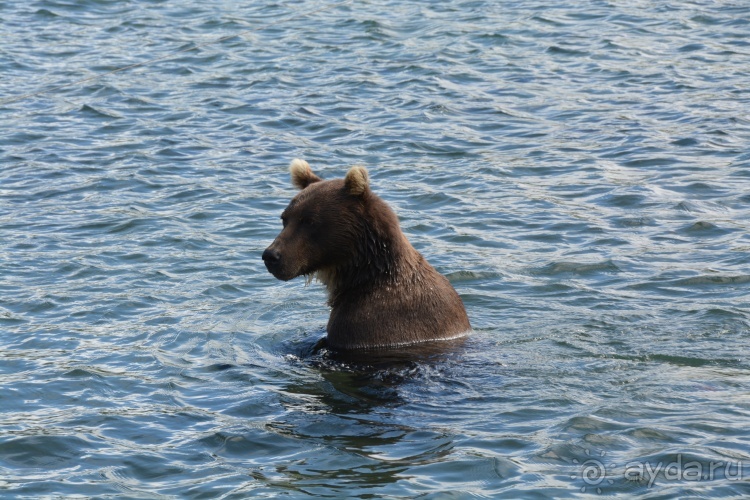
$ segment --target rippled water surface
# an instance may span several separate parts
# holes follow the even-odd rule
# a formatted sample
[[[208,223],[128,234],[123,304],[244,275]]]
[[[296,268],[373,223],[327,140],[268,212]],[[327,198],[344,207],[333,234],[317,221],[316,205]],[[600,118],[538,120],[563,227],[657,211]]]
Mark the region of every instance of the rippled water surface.
[[[744,1],[459,1],[258,2],[10,0],[0,10],[0,496],[191,497],[508,497],[744,497],[750,491],[750,5]],[[410,241],[453,283],[463,299],[476,332],[465,342],[440,352],[406,351],[390,359],[366,355],[352,359],[312,348],[323,335],[328,314],[322,285],[276,281],[265,269],[259,255],[280,229],[279,214],[293,194],[286,167],[293,157],[306,158],[323,177],[340,177],[353,163],[368,166],[374,190],[395,207]]]

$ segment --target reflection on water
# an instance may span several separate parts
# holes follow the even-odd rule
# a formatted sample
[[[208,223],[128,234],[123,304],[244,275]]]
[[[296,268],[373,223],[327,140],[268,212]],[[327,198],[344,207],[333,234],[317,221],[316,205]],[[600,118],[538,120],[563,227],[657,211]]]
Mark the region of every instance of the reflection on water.
[[[436,463],[450,454],[453,440],[450,431],[426,428],[417,422],[407,422],[399,418],[397,412],[411,401],[402,396],[403,385],[419,386],[425,384],[435,390],[437,385],[429,381],[439,372],[450,371],[452,364],[458,362],[464,340],[429,343],[389,350],[338,352],[329,350],[317,342],[303,349],[304,358],[288,355],[289,362],[308,367],[320,376],[299,385],[288,385],[282,390],[291,399],[283,403],[287,411],[282,419],[267,424],[266,430],[332,450],[346,450],[346,457],[339,457],[327,465],[318,467],[313,474],[295,473],[294,467],[277,467],[275,472],[293,483],[295,490],[308,493],[314,488],[341,483],[340,492],[352,492],[351,488],[369,489],[376,485],[395,485],[413,469]]]

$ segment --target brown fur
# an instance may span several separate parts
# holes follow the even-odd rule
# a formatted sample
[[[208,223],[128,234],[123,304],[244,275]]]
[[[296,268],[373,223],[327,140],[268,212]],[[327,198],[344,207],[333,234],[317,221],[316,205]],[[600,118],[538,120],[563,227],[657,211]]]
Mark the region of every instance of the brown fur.
[[[327,287],[331,312],[327,328],[328,345],[337,349],[354,349],[384,347],[460,337],[468,333],[471,327],[461,300],[446,278],[439,274],[410,244],[400,229],[397,217],[390,207],[370,190],[367,172],[363,167],[353,167],[343,179],[324,181],[315,175],[305,160],[294,160],[290,167],[293,184],[301,190],[282,213],[284,228],[262,255],[267,267],[276,278],[287,281],[299,275],[316,276]]]

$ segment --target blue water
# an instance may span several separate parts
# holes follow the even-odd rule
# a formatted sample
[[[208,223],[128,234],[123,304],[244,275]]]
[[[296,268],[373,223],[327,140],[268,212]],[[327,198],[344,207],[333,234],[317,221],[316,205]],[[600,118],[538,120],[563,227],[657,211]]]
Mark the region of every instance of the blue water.
[[[750,6],[746,1],[625,2],[449,1],[254,2],[14,0],[0,4],[0,497],[242,498],[246,497],[597,498],[745,497],[750,492]],[[278,281],[267,273],[259,256],[281,228],[279,214],[294,193],[285,168],[294,157],[306,158],[324,178],[341,177],[353,163],[368,166],[374,190],[394,207],[411,242],[451,281],[466,304],[475,332],[465,343],[439,353],[404,353],[400,359],[346,359],[312,347],[324,334],[327,313],[322,285]]]

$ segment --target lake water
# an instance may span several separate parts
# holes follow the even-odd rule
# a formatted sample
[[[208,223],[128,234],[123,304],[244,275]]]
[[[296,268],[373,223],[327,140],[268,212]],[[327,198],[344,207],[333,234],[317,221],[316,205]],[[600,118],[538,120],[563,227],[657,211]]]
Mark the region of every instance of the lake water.
[[[12,1],[0,6],[0,497],[195,498],[293,497],[547,498],[584,497],[747,497],[750,489],[750,6],[745,0],[551,2],[510,0],[232,2],[63,0]],[[281,227],[279,215],[294,193],[286,167],[293,157],[305,158],[325,178],[341,177],[354,163],[368,166],[374,190],[395,208],[411,241],[459,290],[476,332],[465,342],[440,352],[349,359],[312,348],[323,335],[328,314],[322,285],[276,281],[259,258]]]

